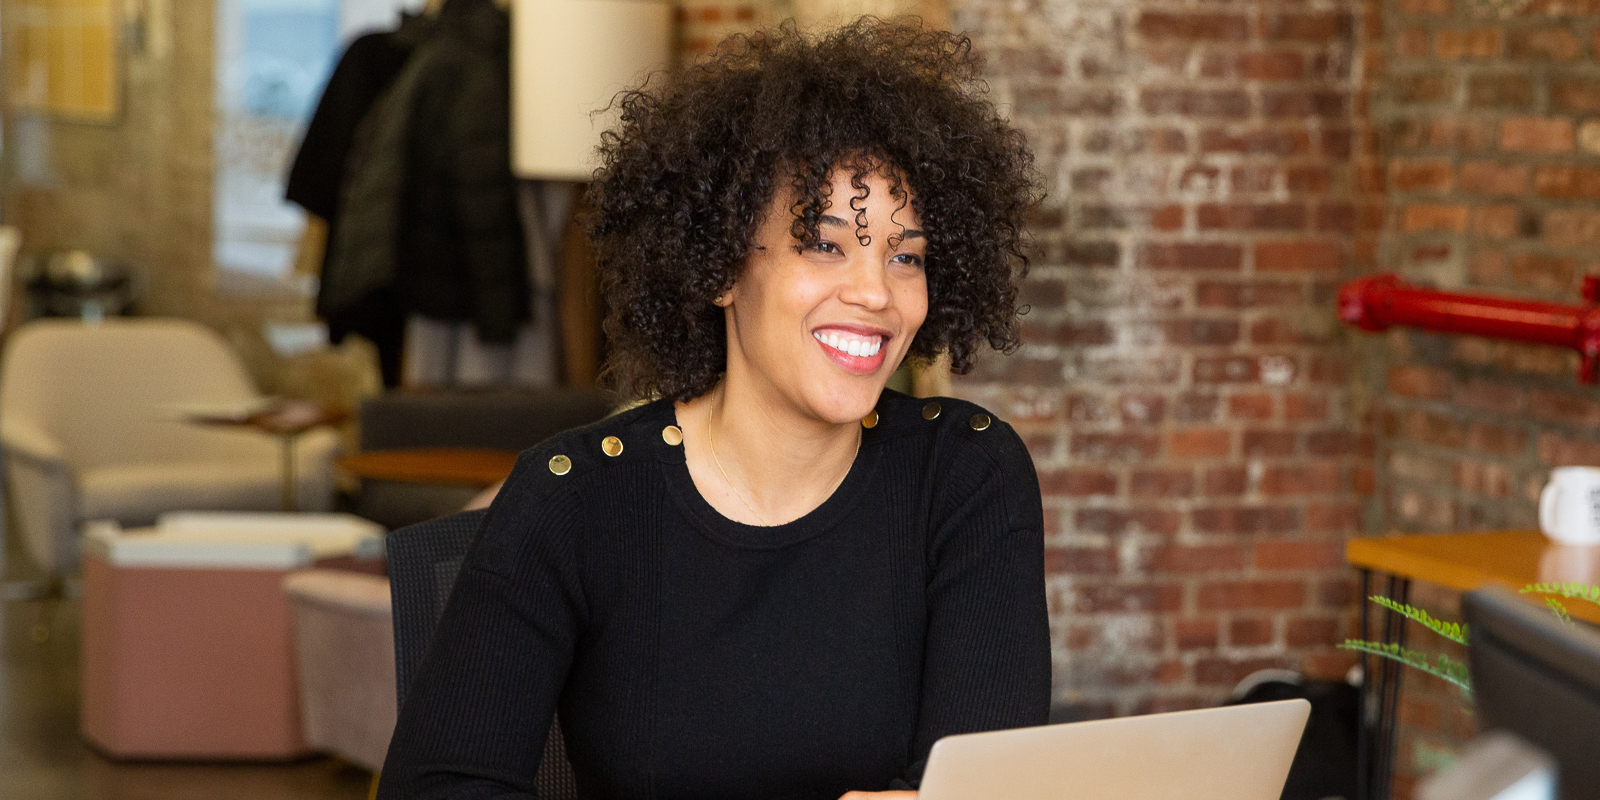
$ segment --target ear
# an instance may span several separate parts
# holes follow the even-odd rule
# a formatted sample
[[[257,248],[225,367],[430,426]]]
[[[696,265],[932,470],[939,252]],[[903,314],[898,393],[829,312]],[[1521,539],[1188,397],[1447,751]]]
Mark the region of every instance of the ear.
[[[713,304],[716,306],[725,308],[731,304],[731,297],[727,292],[718,296],[713,300]]]

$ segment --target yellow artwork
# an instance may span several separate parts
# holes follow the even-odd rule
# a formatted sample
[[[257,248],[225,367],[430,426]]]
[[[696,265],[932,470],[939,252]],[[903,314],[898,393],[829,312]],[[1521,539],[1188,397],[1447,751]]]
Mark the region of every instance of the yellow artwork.
[[[6,74],[6,97],[11,106],[92,121],[111,121],[117,115],[119,98],[117,22],[115,0],[13,0],[7,3],[3,48]]]

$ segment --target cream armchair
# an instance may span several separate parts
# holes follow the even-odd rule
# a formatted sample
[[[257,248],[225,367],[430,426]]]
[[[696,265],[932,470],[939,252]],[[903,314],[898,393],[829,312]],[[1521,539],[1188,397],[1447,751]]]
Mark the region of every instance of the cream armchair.
[[[272,436],[251,430],[200,426],[178,418],[174,411],[183,405],[239,405],[261,398],[237,357],[217,334],[196,323],[174,319],[114,319],[90,326],[76,321],[41,320],[22,327],[10,338],[0,370],[0,433],[10,505],[26,549],[42,568],[57,576],[77,572],[81,523],[90,519],[114,519],[126,527],[150,525],[160,513],[176,510],[276,510],[281,499],[281,448]],[[337,449],[337,434],[324,430],[305,435],[296,443],[295,493],[302,511],[328,510],[332,500],[332,461]]]

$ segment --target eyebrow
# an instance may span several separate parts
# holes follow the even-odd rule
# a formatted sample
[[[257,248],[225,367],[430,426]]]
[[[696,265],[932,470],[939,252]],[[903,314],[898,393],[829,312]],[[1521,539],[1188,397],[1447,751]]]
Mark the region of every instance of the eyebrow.
[[[819,225],[833,228],[840,227],[855,228],[854,224],[836,216],[823,214],[819,218]],[[919,229],[903,229],[900,234],[902,239],[925,238],[925,232]]]

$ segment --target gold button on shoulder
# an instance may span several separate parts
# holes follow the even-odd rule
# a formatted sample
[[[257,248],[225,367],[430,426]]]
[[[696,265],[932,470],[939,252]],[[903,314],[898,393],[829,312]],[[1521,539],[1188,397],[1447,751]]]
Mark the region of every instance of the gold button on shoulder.
[[[991,425],[992,421],[988,415],[980,413],[972,416],[969,422],[971,428],[976,431],[982,431],[987,429]]]
[[[615,436],[608,436],[603,439],[601,446],[606,455],[613,457],[619,456],[624,451],[624,446],[621,440]]]
[[[565,455],[556,455],[549,460],[549,468],[552,473],[559,476],[569,473],[572,467],[572,463],[569,457]]]
[[[683,435],[681,429],[674,425],[667,425],[662,432],[662,437],[665,442],[672,446],[680,446],[683,440]]]
[[[875,427],[879,421],[879,415],[876,411],[872,411],[866,416],[862,418],[861,423],[864,428],[870,429]]]
[[[935,401],[929,401],[922,409],[922,417],[926,420],[932,421],[937,419],[940,415],[942,411],[941,405]]]

